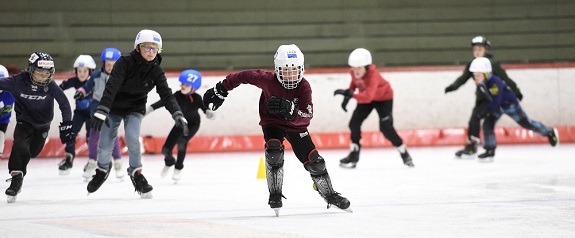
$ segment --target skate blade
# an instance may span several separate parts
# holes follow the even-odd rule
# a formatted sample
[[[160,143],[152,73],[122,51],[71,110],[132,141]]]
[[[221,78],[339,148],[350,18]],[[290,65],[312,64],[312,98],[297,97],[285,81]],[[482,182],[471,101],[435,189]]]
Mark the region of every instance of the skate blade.
[[[471,155],[465,154],[461,154],[463,155],[457,156],[456,154],[455,159],[466,160],[472,160],[476,158],[476,155],[475,154]]]
[[[335,207],[341,210],[349,213],[353,213],[353,210],[350,208],[343,209],[339,208],[337,206]]]
[[[153,198],[153,196],[151,192],[146,192],[148,193],[141,193],[140,196],[142,199],[149,199]]]
[[[279,217],[279,214],[280,208],[271,208],[274,210],[276,217]]]
[[[59,175],[69,175],[70,173],[70,169],[66,170],[59,170]]]
[[[414,164],[411,162],[407,163],[404,163],[404,165],[405,165],[412,168],[413,166],[414,168]]]
[[[349,169],[353,169],[356,168],[356,163],[352,163],[354,162],[350,163],[347,164],[345,163],[340,163],[340,167]]]
[[[480,158],[479,157],[478,162],[483,163],[490,163],[494,162],[494,157],[489,157],[485,158]]]
[[[14,203],[16,201],[17,197],[18,196],[12,196],[8,195],[7,198],[7,203]]]

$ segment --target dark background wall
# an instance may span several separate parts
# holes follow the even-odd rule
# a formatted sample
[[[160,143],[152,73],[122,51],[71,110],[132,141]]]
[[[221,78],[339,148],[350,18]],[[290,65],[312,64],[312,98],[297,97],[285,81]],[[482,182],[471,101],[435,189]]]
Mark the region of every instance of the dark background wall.
[[[91,54],[98,62],[100,53],[106,47],[117,47],[125,54],[132,50],[135,36],[139,30],[147,28],[158,31],[164,39],[163,66],[167,69],[194,68],[204,70],[271,68],[274,52],[280,44],[296,43],[304,53],[307,67],[346,67],[348,54],[356,47],[371,49],[376,65],[449,65],[466,63],[471,59],[470,40],[477,35],[483,35],[491,40],[496,59],[505,62],[553,62],[572,61],[575,54],[575,0],[436,0],[366,0],[360,1],[338,0],[310,0],[272,1],[268,0],[234,1],[230,0],[106,1],[51,0],[39,1],[25,0],[13,1],[1,0],[0,5],[0,64],[6,65],[15,64],[23,69],[30,54],[35,51],[44,51],[54,55],[59,72],[71,70],[73,62],[79,54]]]

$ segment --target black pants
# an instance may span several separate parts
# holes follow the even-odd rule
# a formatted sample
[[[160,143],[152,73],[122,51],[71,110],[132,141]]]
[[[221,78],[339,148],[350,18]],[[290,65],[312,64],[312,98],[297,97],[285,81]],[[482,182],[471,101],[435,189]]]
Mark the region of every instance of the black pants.
[[[315,150],[315,146],[307,130],[299,132],[288,132],[278,127],[268,127],[264,128],[263,127],[264,139],[266,142],[272,139],[276,139],[280,140],[283,145],[284,138],[288,140],[291,145],[295,155],[299,159],[302,164],[306,162],[309,158],[310,153]]]
[[[357,106],[353,113],[353,114],[349,123],[349,127],[351,131],[351,139],[352,143],[360,144],[361,134],[361,126],[365,120],[369,115],[374,108],[377,112],[379,117],[379,126],[380,130],[387,139],[396,147],[397,147],[403,144],[403,142],[393,126],[393,119],[392,114],[393,104],[393,100],[389,100],[387,101],[378,102],[374,102],[367,104],[357,104]]]
[[[167,149],[171,152],[177,143],[177,158],[175,168],[180,170],[184,167],[183,163],[186,155],[187,147],[189,141],[197,132],[199,128],[199,123],[195,124],[190,123],[188,126],[189,132],[188,136],[184,136],[181,128],[176,126],[173,127],[170,132],[166,139],[165,144],[164,142],[163,148]]]
[[[8,125],[8,123],[4,124],[0,124],[0,131],[4,132],[5,133],[7,129]]]
[[[9,160],[8,167],[10,172],[15,171],[22,171],[25,176],[27,172],[26,168],[31,158],[36,157],[42,150],[44,146],[46,139],[48,135],[49,127],[38,129],[33,128],[29,123],[19,121],[16,125],[14,132],[14,139],[12,149]]]
[[[481,120],[484,115],[486,112],[487,104],[490,103],[485,100],[476,100],[474,108],[473,108],[471,116],[468,123],[468,140],[471,141],[473,137],[477,140],[479,139],[481,127]]]
[[[74,110],[74,114],[72,120],[72,124],[73,122],[72,128],[73,132],[77,135],[81,129],[83,125],[85,125],[86,131],[86,139],[90,138],[89,137],[90,125],[90,111],[88,110]],[[74,139],[72,142],[67,143],[65,148],[65,152],[72,154],[75,158],[75,147],[76,143]]]

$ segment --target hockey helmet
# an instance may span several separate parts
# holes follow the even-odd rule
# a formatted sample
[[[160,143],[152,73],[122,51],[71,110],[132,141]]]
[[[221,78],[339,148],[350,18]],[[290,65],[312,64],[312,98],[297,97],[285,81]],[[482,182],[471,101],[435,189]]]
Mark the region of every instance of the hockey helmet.
[[[372,58],[371,53],[366,49],[362,48],[358,48],[351,52],[349,56],[348,61],[348,65],[351,67],[358,67],[367,66],[372,64]]]
[[[29,59],[27,71],[30,73],[30,77],[33,84],[39,86],[43,86],[48,85],[52,81],[52,77],[55,72],[55,67],[53,58],[49,54],[41,52],[35,52],[31,54]],[[34,75],[37,73],[43,74],[39,71],[45,71],[48,75],[47,79],[43,81],[35,79]]]
[[[182,72],[179,77],[179,81],[183,84],[189,85],[192,86],[196,91],[200,88],[202,80],[202,76],[201,76],[200,72],[197,71],[193,69],[189,69]]]
[[[298,47],[294,44],[288,45],[281,45],[277,50],[274,57],[274,63],[276,76],[279,82],[287,89],[292,89],[296,88],[303,78],[304,70],[304,56]]]

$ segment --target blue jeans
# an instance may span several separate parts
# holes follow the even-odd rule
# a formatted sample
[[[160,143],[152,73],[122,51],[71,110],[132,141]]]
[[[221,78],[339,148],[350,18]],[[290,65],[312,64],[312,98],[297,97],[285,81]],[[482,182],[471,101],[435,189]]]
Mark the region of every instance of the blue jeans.
[[[110,169],[111,155],[117,135],[117,131],[123,119],[124,123],[126,145],[128,149],[129,159],[129,167],[128,171],[129,173],[133,170],[142,166],[141,162],[140,137],[140,132],[141,122],[144,116],[141,113],[133,112],[123,117],[118,115],[109,114],[107,118],[109,126],[105,123],[102,126],[100,137],[100,142],[98,146],[98,154],[97,159],[99,167],[106,170]]]
[[[540,122],[529,119],[525,112],[524,112],[522,108],[519,104],[502,110],[502,113],[506,114],[524,128],[535,132],[542,136],[547,136],[548,133],[551,132],[552,128],[546,126]],[[483,124],[484,140],[484,149],[496,149],[496,141],[494,131],[494,127],[496,123],[501,116],[501,114],[494,116],[488,116],[485,120]]]

